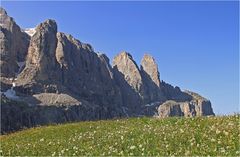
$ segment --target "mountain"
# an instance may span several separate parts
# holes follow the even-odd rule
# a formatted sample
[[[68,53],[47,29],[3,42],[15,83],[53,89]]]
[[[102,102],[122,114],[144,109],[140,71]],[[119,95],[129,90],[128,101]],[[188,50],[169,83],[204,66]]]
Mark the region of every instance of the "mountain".
[[[60,123],[72,121],[91,120],[139,116],[153,116],[157,117],[180,116],[191,116],[214,115],[210,101],[193,92],[187,91],[181,91],[179,87],[174,87],[167,83],[160,80],[160,75],[156,61],[151,55],[145,54],[141,62],[140,69],[130,53],[123,51],[114,58],[112,66],[109,62],[109,58],[104,54],[96,53],[91,45],[81,42],[70,35],[58,31],[56,22],[49,19],[40,24],[36,28],[26,29],[21,29],[12,18],[8,16],[5,10],[1,7],[0,11],[1,17],[0,25],[1,49],[1,118],[2,125],[1,130],[2,133],[20,129],[24,127],[29,127],[53,123]]]

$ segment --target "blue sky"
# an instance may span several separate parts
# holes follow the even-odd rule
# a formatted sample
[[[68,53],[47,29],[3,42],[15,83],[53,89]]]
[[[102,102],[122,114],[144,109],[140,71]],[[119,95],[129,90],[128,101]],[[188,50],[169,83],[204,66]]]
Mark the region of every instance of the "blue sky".
[[[14,17],[15,21],[23,28],[30,28],[35,26],[45,20],[50,18],[56,20],[58,24],[58,31],[71,34],[80,41],[90,43],[96,51],[102,52],[108,55],[111,60],[118,53],[123,50],[130,52],[133,56],[137,63],[139,63],[144,53],[148,53],[155,57],[159,67],[161,79],[173,85],[177,85],[182,89],[188,89],[197,92],[211,100],[215,114],[230,114],[235,112],[239,112],[239,17],[239,5],[237,1],[233,2],[226,2],[222,1],[218,2],[203,1],[197,2],[188,1],[182,2],[166,2],[162,1],[156,2],[21,2],[11,1],[13,2],[2,1],[1,5],[5,8],[10,16]]]

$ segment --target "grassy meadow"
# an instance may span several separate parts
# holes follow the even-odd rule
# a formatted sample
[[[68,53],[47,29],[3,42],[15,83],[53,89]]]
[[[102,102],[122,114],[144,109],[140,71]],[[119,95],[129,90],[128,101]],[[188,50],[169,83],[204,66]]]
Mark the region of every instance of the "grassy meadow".
[[[235,116],[183,118],[173,118],[159,119],[142,117],[144,118],[134,118],[114,120],[108,120],[85,122],[71,123],[33,128],[6,135],[0,136],[1,144],[0,155],[3,156],[81,156],[136,156],[187,156],[197,155],[202,156],[240,156],[240,146],[239,142],[240,136],[240,115],[233,115]]]

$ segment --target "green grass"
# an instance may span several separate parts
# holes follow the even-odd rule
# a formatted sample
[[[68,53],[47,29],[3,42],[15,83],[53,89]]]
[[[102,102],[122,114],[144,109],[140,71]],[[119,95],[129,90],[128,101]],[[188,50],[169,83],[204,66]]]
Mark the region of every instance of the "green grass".
[[[205,155],[216,156],[240,156],[240,146],[239,141],[240,137],[239,128],[240,123],[238,114],[234,116],[212,117],[184,118],[168,118],[164,119],[146,118],[135,118],[116,120],[97,121],[89,122],[83,122],[43,127],[34,128],[6,135],[0,137],[1,143],[1,156],[21,156],[30,155],[51,156],[55,156],[59,155],[64,156],[77,156],[82,155],[97,156],[99,155],[110,156],[122,155],[127,156],[131,155],[140,156],[179,155],[183,156],[196,155],[207,156]]]

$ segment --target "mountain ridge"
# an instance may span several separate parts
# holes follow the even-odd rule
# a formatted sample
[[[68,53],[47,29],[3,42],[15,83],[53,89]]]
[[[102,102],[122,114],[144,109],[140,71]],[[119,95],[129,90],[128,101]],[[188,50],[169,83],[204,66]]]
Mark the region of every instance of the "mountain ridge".
[[[37,125],[42,125],[52,123],[60,123],[70,121],[105,119],[121,117],[148,116],[164,117],[171,116],[191,116],[214,115],[210,101],[202,97],[190,92],[182,92],[179,87],[174,87],[160,80],[160,75],[156,61],[151,55],[147,54],[143,56],[140,66],[135,62],[131,54],[125,51],[121,52],[115,57],[111,66],[108,56],[104,54],[96,53],[91,45],[83,43],[73,37],[57,30],[57,25],[55,21],[48,19],[41,23],[35,28],[35,32],[32,36],[22,31],[12,18],[8,16],[5,10],[0,8],[2,17],[0,29],[1,44],[1,95],[3,104],[1,109],[4,113],[2,118],[3,124],[7,124],[6,121],[12,123],[3,126],[1,131],[5,132],[18,129],[24,127],[31,127]],[[17,98],[12,101],[20,101],[27,104],[23,109],[16,105],[11,105],[11,98],[7,97],[6,92],[16,93]],[[171,99],[172,105],[165,105],[164,102]],[[10,112],[16,114],[16,117],[9,116]],[[18,119],[30,119],[28,122]],[[19,61],[24,64],[20,67]],[[177,107],[180,103],[183,108]],[[22,37],[18,38],[16,34]],[[70,102],[76,102],[75,105]]]

